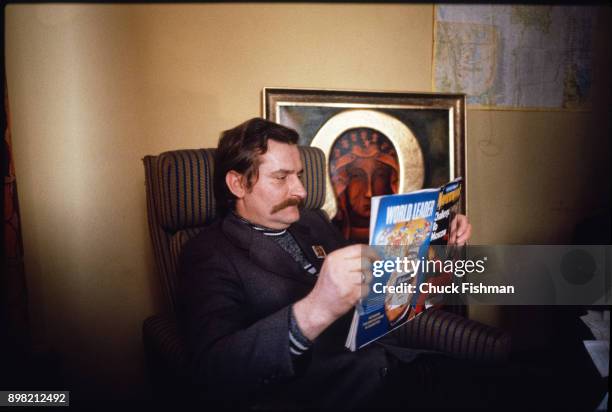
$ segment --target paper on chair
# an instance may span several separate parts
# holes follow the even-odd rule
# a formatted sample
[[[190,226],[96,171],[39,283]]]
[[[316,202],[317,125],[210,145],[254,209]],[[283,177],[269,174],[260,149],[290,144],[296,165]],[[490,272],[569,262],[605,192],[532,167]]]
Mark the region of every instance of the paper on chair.
[[[583,342],[597,369],[602,377],[608,377],[609,373],[609,341],[597,340],[588,340]]]
[[[610,322],[609,317],[609,311],[607,310],[602,312],[598,311],[589,310],[587,314],[580,317],[583,322],[588,326],[596,340],[605,340],[609,341]]]

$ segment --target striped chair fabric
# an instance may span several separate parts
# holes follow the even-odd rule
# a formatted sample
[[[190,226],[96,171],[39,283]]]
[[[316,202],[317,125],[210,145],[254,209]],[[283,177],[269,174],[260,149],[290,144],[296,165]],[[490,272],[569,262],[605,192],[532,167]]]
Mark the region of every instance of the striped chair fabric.
[[[396,330],[398,336],[403,346],[419,349],[433,350],[449,354],[458,358],[487,362],[501,362],[507,360],[510,350],[510,336],[501,329],[489,326],[445,310],[431,308]]]
[[[215,205],[213,189],[214,169],[214,149],[203,149],[199,150],[182,150],[166,152],[159,155],[157,159],[157,173],[156,186],[152,189],[158,203],[158,208],[154,211],[160,226],[168,233],[175,233],[176,231],[206,225],[215,217]]]

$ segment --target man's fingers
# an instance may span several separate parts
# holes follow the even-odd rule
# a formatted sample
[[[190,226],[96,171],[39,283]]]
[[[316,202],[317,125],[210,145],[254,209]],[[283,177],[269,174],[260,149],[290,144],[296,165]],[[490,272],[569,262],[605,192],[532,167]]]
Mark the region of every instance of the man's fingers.
[[[468,223],[465,228],[463,228],[462,232],[457,235],[456,242],[457,245],[460,246],[464,245],[470,237],[471,236],[472,228],[471,224]]]
[[[356,244],[338,250],[337,253],[344,259],[352,259],[352,258],[365,256],[371,260],[375,260],[378,259],[378,255],[375,250],[371,247],[367,245],[363,244]]]
[[[370,246],[360,244],[358,245],[354,245],[341,249],[337,257],[339,258],[336,264],[341,265],[337,268],[343,272],[368,273],[371,277],[373,262],[380,259],[380,257],[376,251]],[[362,282],[360,278],[358,282]]]
[[[466,215],[457,214],[451,221],[449,229],[450,230],[448,243],[452,245],[456,245],[460,246],[466,243],[469,239],[471,235],[472,228]]]
[[[379,259],[379,258],[375,251],[371,247],[364,245],[353,245],[359,247],[348,249],[343,253],[339,256],[343,262],[353,261],[357,261],[366,263]]]
[[[370,246],[366,246],[362,251],[362,255],[371,261],[374,261],[382,259],[376,249]]]
[[[363,257],[347,259],[343,262],[343,268],[342,272],[347,273],[347,281],[353,284],[369,284],[373,278],[372,271],[372,266],[371,262]]]
[[[362,262],[361,259],[359,259],[353,258],[355,259],[346,260],[345,263],[344,267],[344,271],[349,272],[360,272],[367,268]]]

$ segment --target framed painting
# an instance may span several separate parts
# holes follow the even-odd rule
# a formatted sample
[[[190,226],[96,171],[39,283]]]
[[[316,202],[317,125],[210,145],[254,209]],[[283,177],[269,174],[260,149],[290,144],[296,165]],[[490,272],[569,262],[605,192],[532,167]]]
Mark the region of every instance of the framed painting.
[[[263,115],[266,119],[295,129],[300,135],[299,145],[321,147],[327,158],[325,210],[347,239],[367,243],[371,196],[393,193],[404,193],[423,188],[438,187],[459,176],[464,176],[464,186],[460,209],[465,214],[465,186],[467,182],[465,160],[465,94],[385,92],[275,88],[263,88]]]

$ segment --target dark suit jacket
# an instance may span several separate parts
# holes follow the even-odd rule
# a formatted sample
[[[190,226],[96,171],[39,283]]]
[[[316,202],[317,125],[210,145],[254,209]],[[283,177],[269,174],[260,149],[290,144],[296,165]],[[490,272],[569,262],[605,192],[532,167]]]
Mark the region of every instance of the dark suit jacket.
[[[206,228],[184,247],[180,262],[182,285],[181,316],[193,355],[195,380],[206,385],[210,396],[226,400],[239,400],[251,403],[285,400],[306,406],[356,406],[382,386],[387,371],[398,357],[404,361],[411,361],[417,353],[408,349],[390,347],[378,342],[352,353],[344,347],[352,315],[352,311],[334,323],[316,339],[308,355],[295,363],[290,355],[288,334],[290,306],[308,294],[316,282],[316,276],[308,273],[273,240],[254,230],[231,214]],[[315,256],[312,245],[321,245],[328,254],[346,243],[321,211],[302,210],[300,220],[289,228],[307,258],[320,270],[323,260]]]

